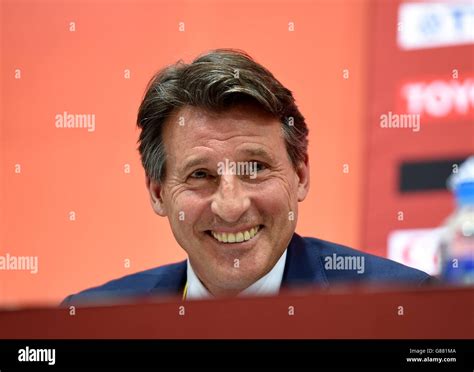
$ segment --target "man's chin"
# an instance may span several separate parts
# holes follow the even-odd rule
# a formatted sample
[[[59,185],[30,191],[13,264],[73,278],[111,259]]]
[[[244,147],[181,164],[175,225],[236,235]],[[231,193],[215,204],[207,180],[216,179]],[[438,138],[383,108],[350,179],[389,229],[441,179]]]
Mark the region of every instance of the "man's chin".
[[[235,273],[229,273],[227,274],[219,274],[217,278],[221,278],[217,280],[219,284],[220,289],[229,293],[229,295],[236,295],[244,290],[249,287],[259,279],[258,275],[254,273],[249,274],[247,273],[244,275],[240,274],[236,275]]]

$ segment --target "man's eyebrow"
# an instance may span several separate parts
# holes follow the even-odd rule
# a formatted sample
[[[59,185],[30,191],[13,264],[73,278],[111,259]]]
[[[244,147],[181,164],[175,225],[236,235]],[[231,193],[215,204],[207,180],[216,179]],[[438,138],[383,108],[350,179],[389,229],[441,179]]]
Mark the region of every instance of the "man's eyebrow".
[[[205,164],[209,164],[211,158],[205,157],[191,157],[189,160],[185,161],[183,165],[180,169],[180,172],[183,173],[187,172],[190,169]],[[245,148],[238,152],[248,156],[255,157],[259,157],[265,159],[269,161],[273,161],[274,157],[268,152],[264,149],[260,148]]]
[[[240,151],[240,152],[246,154],[244,155],[255,157],[259,157],[272,161],[274,160],[274,158],[269,152],[262,148],[247,148]]]
[[[186,160],[184,164],[180,169],[180,171],[183,173],[187,171],[189,169],[205,164],[209,162],[209,158],[205,157],[191,157],[187,162]]]

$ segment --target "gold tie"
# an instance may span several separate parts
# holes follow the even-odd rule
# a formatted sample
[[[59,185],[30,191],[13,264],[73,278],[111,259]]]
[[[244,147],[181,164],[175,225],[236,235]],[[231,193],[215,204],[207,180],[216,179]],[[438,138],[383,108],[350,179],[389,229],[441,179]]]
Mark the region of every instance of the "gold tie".
[[[183,293],[182,300],[185,300],[186,298],[188,286],[188,282],[186,282]]]

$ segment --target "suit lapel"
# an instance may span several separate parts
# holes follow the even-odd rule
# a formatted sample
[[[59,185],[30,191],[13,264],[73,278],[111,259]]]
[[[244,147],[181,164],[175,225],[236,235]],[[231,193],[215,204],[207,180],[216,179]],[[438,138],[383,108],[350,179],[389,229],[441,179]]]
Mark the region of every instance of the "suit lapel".
[[[300,287],[304,285],[316,285],[324,287],[328,287],[328,282],[324,272],[324,269],[318,249],[312,246],[303,238],[297,234],[295,232],[287,248],[287,255],[281,288]]]
[[[185,260],[178,263],[170,265],[161,273],[157,279],[157,283],[151,291],[151,293],[162,294],[178,295],[182,293],[187,279],[187,261]]]

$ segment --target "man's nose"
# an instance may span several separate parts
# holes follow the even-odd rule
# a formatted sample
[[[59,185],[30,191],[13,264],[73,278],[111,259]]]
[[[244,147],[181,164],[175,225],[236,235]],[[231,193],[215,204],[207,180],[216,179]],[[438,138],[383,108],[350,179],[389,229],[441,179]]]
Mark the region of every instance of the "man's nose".
[[[250,199],[245,191],[241,181],[237,175],[221,175],[218,188],[213,198],[211,205],[212,212],[228,223],[236,223],[241,217],[250,207]]]

